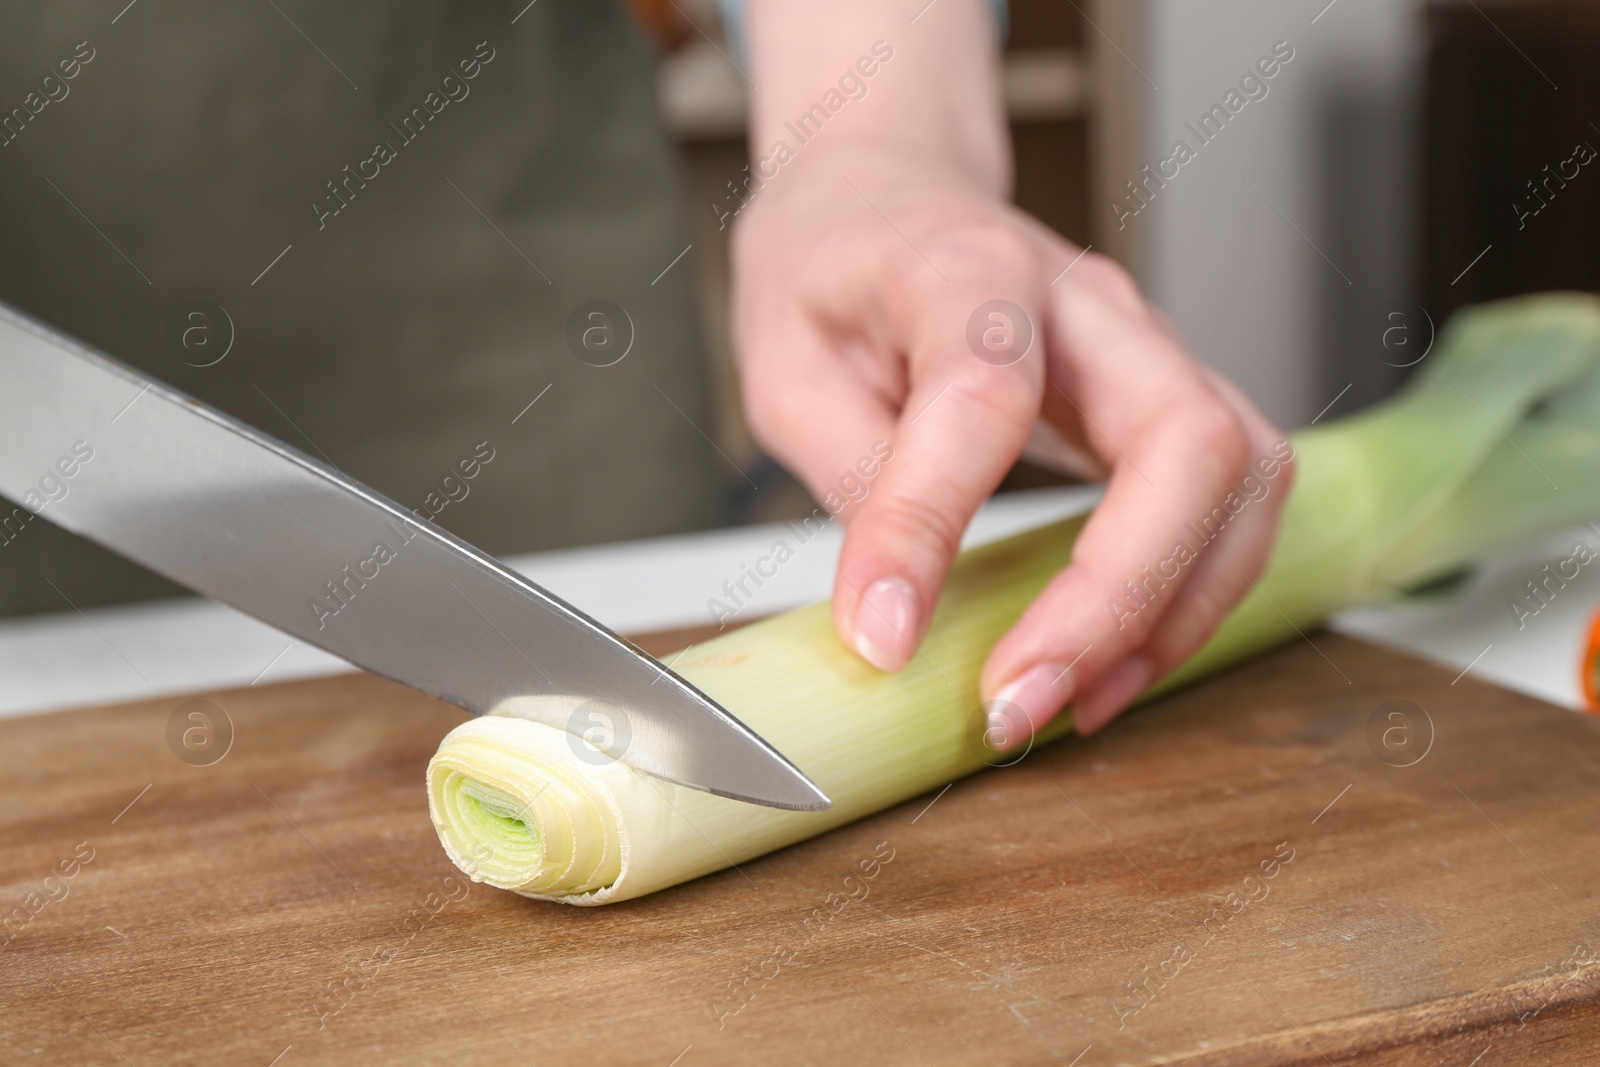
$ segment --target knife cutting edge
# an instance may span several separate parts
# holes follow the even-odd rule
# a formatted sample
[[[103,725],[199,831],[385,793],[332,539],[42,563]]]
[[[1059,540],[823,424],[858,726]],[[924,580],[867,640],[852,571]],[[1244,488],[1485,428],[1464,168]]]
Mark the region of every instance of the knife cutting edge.
[[[102,356],[0,303],[0,492],[29,511],[354,664],[482,715],[513,697],[557,698],[518,701],[528,716],[571,732],[574,718],[612,723],[613,754],[636,769],[684,786],[751,803],[802,811],[824,811],[832,803],[803,773],[744,724],[667,667],[570,605],[476,549],[335,469],[111,358]]]

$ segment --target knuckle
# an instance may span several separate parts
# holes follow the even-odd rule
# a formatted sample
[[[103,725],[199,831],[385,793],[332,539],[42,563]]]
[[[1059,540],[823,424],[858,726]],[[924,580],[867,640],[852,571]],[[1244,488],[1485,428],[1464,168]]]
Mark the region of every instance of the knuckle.
[[[1183,608],[1183,616],[1188,627],[1187,644],[1197,647],[1214,633],[1238,596],[1237,592],[1232,596],[1224,596],[1221,591],[1206,583],[1190,590]]]
[[[1076,274],[1080,285],[1105,296],[1113,298],[1121,305],[1137,304],[1142,302],[1138,286],[1127,269],[1110,257],[1096,252],[1087,252],[1068,276]]]
[[[1039,405],[1036,398],[1031,404],[1014,393],[1011,387],[994,388],[953,386],[938,404],[938,419],[922,419],[922,424],[907,428],[917,432],[907,435],[908,443],[919,443],[931,439],[960,439],[965,443],[959,452],[949,452],[945,462],[955,464],[960,470],[962,484],[984,471],[997,484],[1023,451],[1038,420]],[[956,484],[940,487],[942,499],[961,498],[968,494]],[[941,446],[940,452],[948,451],[948,446]],[[955,484],[957,478],[945,479]]]
[[[764,449],[775,454],[783,454],[783,443],[789,436],[788,431],[800,414],[792,400],[792,391],[782,388],[780,383],[764,372],[752,368],[743,378],[741,388],[743,407],[753,436]]]
[[[1230,406],[1206,389],[1197,401],[1188,405],[1185,415],[1177,427],[1185,448],[1206,471],[1223,481],[1230,481],[1242,475],[1252,463],[1249,434],[1242,421]]]
[[[959,370],[951,382],[951,389],[963,405],[975,409],[989,420],[1008,425],[1025,422],[1031,425],[1038,415],[1042,405],[1041,391],[1035,375],[1015,372],[1015,367],[994,367],[972,359],[959,362]]]
[[[945,236],[951,247],[969,263],[1012,267],[1028,264],[1038,256],[1033,239],[1019,227],[1000,220],[967,223],[953,228]]]

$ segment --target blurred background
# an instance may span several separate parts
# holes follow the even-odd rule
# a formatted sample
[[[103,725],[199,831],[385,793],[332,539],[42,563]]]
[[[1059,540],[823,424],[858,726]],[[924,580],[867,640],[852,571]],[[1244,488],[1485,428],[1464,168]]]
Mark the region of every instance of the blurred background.
[[[440,479],[480,448],[496,455],[488,473],[432,520],[500,557],[803,516],[816,507],[806,490],[756,448],[741,412],[728,323],[728,184],[744,176],[746,89],[715,0],[414,3],[383,11],[287,4],[226,11],[185,0],[146,0],[112,17],[97,0],[38,7],[0,0],[0,93],[15,103],[86,35],[95,59],[0,157],[0,298],[337,466],[411,508],[438,497]],[[1232,377],[1284,428],[1348,414],[1396,389],[1461,304],[1546,288],[1600,288],[1600,168],[1589,165],[1600,142],[1600,4],[1563,0],[1011,0],[1003,67],[1020,205],[1074,241],[1123,261],[1200,357]],[[0,614],[26,614],[176,595],[180,589],[40,521],[0,544]],[[389,126],[476,48],[491,56],[474,89],[325,229],[305,208]],[[597,297],[625,305],[646,340],[632,357],[599,374],[569,354],[571,315]],[[227,308],[240,343],[228,359],[206,367],[170,350],[173,317],[199,297]],[[1062,475],[1020,463],[1001,491],[1063,483]],[[1282,60],[1272,78],[1240,85],[1269,54]],[[1160,177],[1180,140],[1195,157]]]

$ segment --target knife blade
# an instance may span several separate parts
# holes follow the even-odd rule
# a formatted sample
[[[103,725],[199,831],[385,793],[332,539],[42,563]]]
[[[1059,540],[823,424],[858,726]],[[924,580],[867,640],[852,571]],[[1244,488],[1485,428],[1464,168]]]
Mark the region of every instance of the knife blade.
[[[600,747],[644,773],[684,786],[751,803],[802,811],[826,810],[831,802],[800,770],[722,707],[664,665],[567,603],[470,545],[318,460],[0,304],[0,493],[31,512],[347,661],[480,714],[517,697],[523,714],[575,734],[596,723]]]

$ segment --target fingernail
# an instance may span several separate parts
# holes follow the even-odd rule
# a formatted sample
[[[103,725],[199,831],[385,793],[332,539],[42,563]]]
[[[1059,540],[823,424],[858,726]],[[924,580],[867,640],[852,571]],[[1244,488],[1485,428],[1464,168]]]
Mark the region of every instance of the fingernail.
[[[1149,658],[1137,654],[1128,657],[1103,675],[1073,707],[1074,728],[1079,734],[1086,735],[1096,732],[1112,720],[1148,687],[1155,675],[1155,665]]]
[[[916,650],[913,641],[918,620],[918,606],[916,592],[907,580],[897,577],[877,580],[867,589],[857,609],[855,620],[855,642],[858,653],[872,665],[885,672],[897,672],[907,664]]]
[[[1011,736],[1019,731],[1006,729],[1017,724],[1010,721],[1014,716],[1008,714],[1011,708],[1019,708],[1031,734],[1043,728],[1072,697],[1075,682],[1063,664],[1048,663],[1034,666],[1000,689],[988,706],[987,718],[991,733],[1008,739],[1005,747],[1026,740],[1024,736]]]
[[[1032,735],[1034,729],[1020,705],[996,698],[984,704],[985,728],[982,740],[984,745],[993,752],[1003,753],[1025,746]]]

